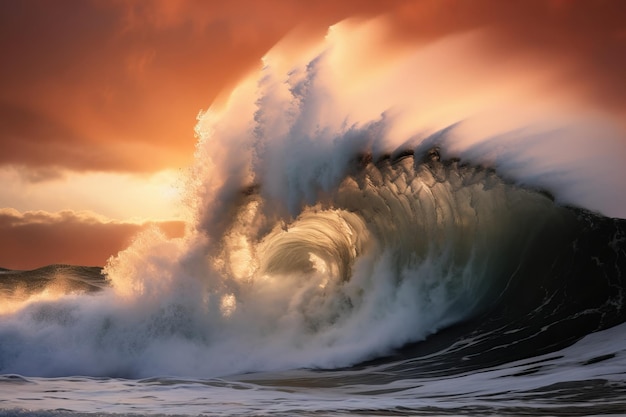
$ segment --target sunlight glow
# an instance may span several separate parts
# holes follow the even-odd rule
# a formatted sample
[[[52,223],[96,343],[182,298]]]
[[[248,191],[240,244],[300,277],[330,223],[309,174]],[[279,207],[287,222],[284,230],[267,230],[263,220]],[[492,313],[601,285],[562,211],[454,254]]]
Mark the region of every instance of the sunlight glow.
[[[3,191],[0,195],[0,207],[12,207],[22,212],[37,210],[56,212],[71,208],[76,211],[91,211],[112,219],[144,221],[151,220],[177,220],[184,219],[185,214],[181,205],[182,173],[174,170],[164,170],[151,175],[138,175],[98,172],[74,173],[66,177],[60,177],[46,181],[30,182],[22,176],[22,168],[14,167],[2,167],[0,171],[0,181],[3,185]]]

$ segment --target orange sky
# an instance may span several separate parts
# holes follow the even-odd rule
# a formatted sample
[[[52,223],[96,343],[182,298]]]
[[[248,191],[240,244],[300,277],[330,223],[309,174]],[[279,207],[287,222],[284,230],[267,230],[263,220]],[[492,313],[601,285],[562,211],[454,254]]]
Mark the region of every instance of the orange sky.
[[[586,2],[570,1],[484,0],[340,1],[208,1],[22,0],[0,2],[0,180],[6,184],[0,189],[0,267],[30,268],[52,263],[103,265],[107,258],[126,246],[133,234],[151,222],[167,221],[169,234],[180,234],[183,228],[173,200],[163,196],[175,186],[175,173],[192,163],[195,141],[193,130],[199,110],[208,108],[217,96],[228,91],[246,72],[259,67],[263,54],[294,28],[303,36],[321,37],[329,25],[351,16],[374,16],[386,12],[395,26],[394,41],[427,42],[454,32],[488,28],[494,39],[486,47],[509,58],[512,51],[562,62],[570,78],[598,106],[626,116],[626,3],[619,0]],[[149,189],[155,199],[142,196],[143,205],[131,196]]]

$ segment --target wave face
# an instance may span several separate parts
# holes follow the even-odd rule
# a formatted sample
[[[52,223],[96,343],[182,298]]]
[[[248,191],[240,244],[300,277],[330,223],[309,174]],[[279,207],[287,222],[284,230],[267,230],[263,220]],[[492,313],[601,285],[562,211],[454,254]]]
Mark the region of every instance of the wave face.
[[[106,285],[94,278],[71,283],[61,292],[48,297],[46,286],[27,287],[1,317],[0,372],[25,376],[67,376],[68,375],[142,378],[156,375],[214,377],[256,371],[355,366],[374,359],[388,364],[385,378],[405,379],[416,375],[448,375],[489,367],[565,348],[592,332],[625,322],[623,271],[626,270],[625,221],[604,215],[624,217],[625,186],[619,162],[625,153],[623,133],[610,118],[591,115],[578,105],[563,106],[563,98],[539,95],[547,81],[535,74],[525,79],[519,67],[493,78],[492,63],[486,55],[461,78],[458,67],[478,41],[470,35],[446,40],[414,51],[375,52],[384,59],[371,59],[365,46],[353,41],[365,35],[375,36],[376,24],[334,26],[324,44],[291,60],[292,55],[279,47],[268,54],[260,77],[242,82],[224,107],[199,114],[197,163],[189,172],[187,202],[192,216],[185,238],[169,240],[154,230],[138,236],[133,245],[110,260],[105,268]],[[11,284],[2,273],[5,294],[30,280],[28,272]],[[475,82],[454,85],[455,89],[431,87],[456,78]],[[512,78],[526,87],[511,89]]]

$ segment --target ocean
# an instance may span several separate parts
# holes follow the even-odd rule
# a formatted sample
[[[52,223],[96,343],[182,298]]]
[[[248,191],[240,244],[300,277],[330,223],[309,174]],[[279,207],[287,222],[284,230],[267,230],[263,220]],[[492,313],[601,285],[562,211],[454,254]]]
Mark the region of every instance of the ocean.
[[[380,60],[367,59],[371,46],[354,43],[373,27],[348,23],[334,27],[318,48],[296,58],[277,47],[264,58],[264,68],[237,86],[226,105],[198,114],[196,164],[185,172],[183,206],[188,214],[186,236],[170,240],[155,228],[138,235],[130,246],[101,267],[52,265],[31,271],[0,270],[0,416],[57,416],[262,415],[285,416],[369,415],[382,416],[512,415],[553,416],[618,415],[626,413],[626,194],[623,163],[626,138],[617,123],[580,105],[563,106],[558,93],[533,76],[524,89],[511,88],[510,79],[520,82],[520,71],[503,70],[499,77],[490,76],[494,63],[479,59],[472,68],[459,66],[476,40],[463,36],[414,50],[400,49]],[[471,76],[473,82],[447,83]]]

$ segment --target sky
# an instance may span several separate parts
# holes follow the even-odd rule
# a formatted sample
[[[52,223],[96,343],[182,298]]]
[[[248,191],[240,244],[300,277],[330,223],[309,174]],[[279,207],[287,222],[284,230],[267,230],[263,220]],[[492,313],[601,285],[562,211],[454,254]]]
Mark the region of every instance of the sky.
[[[510,60],[512,52],[557,64],[573,86],[595,107],[626,121],[626,1],[521,0],[503,1],[423,0],[267,1],[157,0],[22,0],[0,2],[0,228],[0,268],[29,269],[54,263],[103,266],[109,258],[128,246],[138,231],[157,226],[168,236],[181,236],[184,232],[185,207],[182,203],[183,176],[193,160],[196,141],[194,129],[199,112],[222,102],[241,78],[261,67],[264,54],[287,35],[304,43],[324,36],[329,26],[347,18],[370,18],[381,15],[393,23],[389,42],[404,45],[429,43],[456,33],[487,30],[490,38],[483,47]]]

